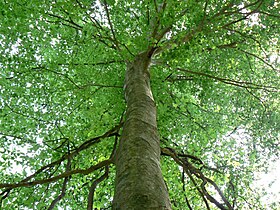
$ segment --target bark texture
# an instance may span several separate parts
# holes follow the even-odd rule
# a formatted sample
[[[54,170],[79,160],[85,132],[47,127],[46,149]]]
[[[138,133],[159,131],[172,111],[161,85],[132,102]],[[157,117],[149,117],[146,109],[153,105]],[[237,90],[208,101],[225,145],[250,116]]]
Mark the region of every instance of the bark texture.
[[[113,204],[113,209],[118,210],[152,210],[171,209],[171,205],[160,167],[160,152],[159,137],[157,129],[156,114],[156,106],[151,92],[149,70],[150,59],[147,53],[142,53],[135,57],[134,61],[128,64],[126,73],[125,86],[125,96],[127,104],[126,120],[124,126],[120,142],[115,161],[116,165],[116,177],[115,194]]]

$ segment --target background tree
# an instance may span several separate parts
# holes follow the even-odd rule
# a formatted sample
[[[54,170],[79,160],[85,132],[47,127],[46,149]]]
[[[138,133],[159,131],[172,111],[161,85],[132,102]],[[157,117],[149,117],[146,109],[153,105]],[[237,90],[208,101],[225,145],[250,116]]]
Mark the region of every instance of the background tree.
[[[267,204],[260,201],[265,192],[256,192],[252,186],[257,171],[266,171],[269,162],[279,158],[279,71],[279,3],[275,1],[182,1],[168,0],[103,1],[69,0],[38,1],[2,0],[0,4],[1,88],[0,106],[1,110],[0,171],[1,209],[111,209],[115,190],[114,209],[169,209],[170,202],[173,209],[279,209],[276,203]],[[158,163],[160,153],[162,173],[165,181],[164,185]],[[157,124],[155,118],[155,102],[157,110]],[[149,89],[150,77],[153,95]],[[165,191],[165,183],[169,194],[169,199]],[[125,98],[123,92],[125,86]]]

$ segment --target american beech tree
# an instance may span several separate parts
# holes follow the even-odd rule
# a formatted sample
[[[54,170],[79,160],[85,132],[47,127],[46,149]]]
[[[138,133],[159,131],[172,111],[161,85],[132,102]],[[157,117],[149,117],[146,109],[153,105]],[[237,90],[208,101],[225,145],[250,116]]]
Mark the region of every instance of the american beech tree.
[[[0,110],[0,209],[10,209],[137,209],[141,210],[172,209],[275,209],[280,207],[272,200],[266,203],[262,197],[267,193],[255,187],[257,173],[266,171],[270,163],[279,157],[279,24],[279,2],[266,0],[248,1],[137,0],[129,1],[117,0],[42,0],[1,0],[0,5],[0,65],[1,69]]]

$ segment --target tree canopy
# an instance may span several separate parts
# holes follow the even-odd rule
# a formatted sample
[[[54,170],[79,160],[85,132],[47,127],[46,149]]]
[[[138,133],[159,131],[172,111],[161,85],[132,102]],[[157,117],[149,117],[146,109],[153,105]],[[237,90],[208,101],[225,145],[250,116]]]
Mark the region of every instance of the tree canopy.
[[[110,209],[114,191],[115,167],[111,160],[121,135],[126,105],[123,88],[127,64],[141,52],[153,49],[150,66],[151,84],[157,108],[157,120],[161,143],[161,167],[173,209],[276,209],[280,207],[276,202],[264,203],[261,199],[267,192],[254,190],[256,172],[266,171],[270,162],[279,158],[280,132],[279,35],[280,29],[279,2],[271,0],[241,1],[224,0],[220,1],[166,0],[99,0],[55,0],[51,1],[28,0],[0,0],[0,7],[0,166],[0,200],[2,209],[86,209],[89,201],[94,202],[94,208]]]

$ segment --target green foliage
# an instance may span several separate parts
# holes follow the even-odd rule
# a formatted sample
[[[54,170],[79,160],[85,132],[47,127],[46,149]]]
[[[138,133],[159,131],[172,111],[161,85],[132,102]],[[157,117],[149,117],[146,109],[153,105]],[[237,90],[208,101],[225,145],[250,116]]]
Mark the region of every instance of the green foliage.
[[[157,106],[158,127],[162,142],[162,147],[173,147],[178,154],[188,154],[198,157],[204,164],[204,168],[196,163],[192,163],[220,187],[229,201],[238,209],[254,208],[258,204],[258,209],[273,208],[268,204],[261,203],[262,194],[254,193],[255,172],[266,170],[269,162],[279,157],[279,124],[280,120],[279,81],[279,4],[275,1],[186,1],[152,1],[148,0],[128,1],[71,1],[13,1],[0,1],[0,69],[0,183],[17,183],[46,165],[74,152],[84,143],[104,134],[120,123],[125,107],[125,102],[122,89],[127,62],[140,52],[153,48],[158,49],[152,57],[151,70],[151,83]],[[45,209],[61,193],[64,178],[55,182],[29,187],[16,188],[6,192],[4,187],[1,192],[3,209]],[[170,157],[163,157],[161,164],[174,209],[187,209],[186,198],[195,209],[204,209],[205,205],[200,195],[188,176],[182,174],[182,168],[172,161]],[[90,184],[104,173],[105,169],[99,169],[87,175],[77,174],[70,176],[65,196],[57,205],[63,209],[85,209],[87,205],[87,198]],[[101,138],[73,156],[71,160],[71,169],[86,169],[110,157],[115,141],[118,137],[119,130],[111,135]],[[114,167],[110,166],[109,177],[95,188],[95,207],[101,209],[110,208],[113,194],[114,178]],[[43,180],[67,172],[67,157],[58,164],[48,168],[31,180]],[[210,166],[220,172],[208,170]],[[197,184],[202,181],[195,177]]]

